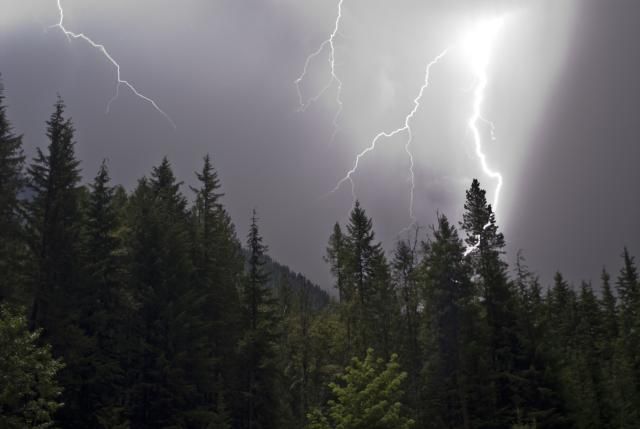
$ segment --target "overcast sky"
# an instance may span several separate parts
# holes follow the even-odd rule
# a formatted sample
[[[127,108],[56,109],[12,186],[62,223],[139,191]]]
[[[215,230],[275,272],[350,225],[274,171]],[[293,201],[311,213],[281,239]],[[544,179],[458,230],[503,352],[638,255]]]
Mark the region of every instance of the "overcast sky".
[[[77,149],[86,179],[92,178],[101,160],[107,157],[114,180],[130,188],[167,154],[180,178],[190,185],[205,153],[210,153],[221,176],[227,207],[243,237],[252,207],[258,208],[264,235],[274,257],[326,287],[331,283],[322,256],[334,221],[345,222],[353,201],[349,185],[327,195],[351,167],[355,157],[379,131],[390,131],[401,126],[423,81],[425,65],[447,47],[456,47],[468,29],[492,16],[504,16],[489,66],[483,116],[494,122],[496,140],[491,140],[488,125],[481,129],[488,163],[505,178],[496,218],[507,238],[511,260],[516,249],[523,248],[530,266],[546,281],[559,269],[572,281],[595,278],[604,264],[616,272],[624,244],[637,254],[640,249],[640,120],[640,49],[636,46],[640,33],[640,3],[633,1],[502,1],[344,0],[340,31],[335,40],[336,72],[342,81],[343,108],[336,137],[332,140],[336,84],[304,112],[299,112],[295,83],[307,58],[333,30],[338,0],[63,0],[66,27],[104,44],[121,66],[122,75],[172,117],[176,130],[152,107],[123,88],[108,115],[104,110],[115,89],[115,69],[100,53],[79,39],[69,42],[58,28],[48,28],[59,20],[56,0],[0,0],[0,66],[14,127],[24,134],[27,153],[45,145],[44,126],[58,92],[64,97],[77,129]],[[473,87],[477,82],[463,50],[454,49],[432,69],[430,83],[412,123],[416,182],[415,212],[421,225],[433,224],[437,211],[459,221],[465,190],[476,176],[492,198],[496,184],[480,168],[467,122],[472,111]],[[378,236],[388,249],[409,220],[409,161],[404,149],[406,133],[380,142],[377,151],[364,156],[354,177],[357,196],[373,219]],[[305,98],[314,96],[328,80],[328,50],[311,62],[301,89]]]

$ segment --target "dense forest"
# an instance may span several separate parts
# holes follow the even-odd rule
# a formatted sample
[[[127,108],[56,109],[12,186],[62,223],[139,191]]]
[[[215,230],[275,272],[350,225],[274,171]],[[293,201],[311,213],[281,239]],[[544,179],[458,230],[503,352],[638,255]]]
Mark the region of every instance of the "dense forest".
[[[111,183],[106,162],[86,185],[81,179],[81,165],[75,154],[74,126],[59,98],[47,123],[48,148],[39,149],[29,162],[22,153],[22,136],[12,129],[0,91],[0,428],[227,428],[250,429],[569,428],[638,428],[640,422],[640,285],[633,257],[624,249],[620,269],[613,277],[603,269],[600,283],[571,286],[558,272],[551,287],[543,287],[519,254],[514,268],[504,262],[505,241],[479,182],[475,179],[466,193],[463,219],[457,226],[442,214],[429,230],[417,229],[412,239],[400,240],[391,252],[376,241],[372,220],[357,201],[345,226],[337,223],[328,236],[326,259],[335,283],[335,298],[267,256],[256,213],[248,214],[249,234],[241,241],[223,204],[222,188],[211,158],[205,155],[195,188],[184,189],[166,157],[130,191]]]

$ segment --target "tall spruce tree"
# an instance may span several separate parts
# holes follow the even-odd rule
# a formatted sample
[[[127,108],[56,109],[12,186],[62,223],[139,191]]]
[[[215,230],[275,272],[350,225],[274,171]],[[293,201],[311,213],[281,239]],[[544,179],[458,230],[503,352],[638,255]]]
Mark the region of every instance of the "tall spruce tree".
[[[437,427],[452,427],[469,428],[482,426],[489,411],[486,383],[488,367],[486,345],[486,332],[480,320],[479,308],[476,302],[470,267],[464,261],[464,247],[454,226],[450,225],[445,215],[438,218],[438,226],[433,233],[433,240],[425,247],[425,258],[421,268],[424,278],[423,292],[426,306],[424,312],[426,318],[424,367],[425,383],[424,387],[425,413],[419,424],[425,425],[436,421]]]
[[[138,321],[133,321],[132,332],[139,338],[138,351],[133,355],[134,361],[127,365],[129,373],[130,392],[127,396],[132,426],[143,428],[189,425],[197,416],[201,406],[195,386],[197,378],[202,377],[197,359],[202,346],[202,338],[194,338],[200,327],[199,314],[190,308],[193,287],[189,237],[189,222],[185,198],[180,191],[181,184],[175,177],[169,162],[165,157],[159,166],[153,168],[151,178],[141,180],[132,197],[131,242],[131,273],[134,294],[139,302]]]
[[[66,427],[81,427],[83,423],[81,408],[85,374],[76,369],[91,346],[79,324],[82,317],[80,309],[84,291],[81,282],[81,237],[82,225],[80,177],[79,161],[75,157],[74,129],[71,120],[64,116],[65,105],[59,97],[54,106],[54,111],[47,123],[48,149],[46,153],[37,148],[36,156],[28,170],[29,176],[29,185],[32,195],[26,207],[26,224],[31,255],[31,284],[33,295],[30,316],[30,327],[43,328],[43,339],[51,344],[54,356],[62,356],[66,364],[60,375],[60,381],[64,385],[63,398],[65,405],[58,413],[58,418]]]
[[[503,234],[499,232],[491,205],[487,203],[486,193],[475,178],[466,194],[463,218],[461,225],[466,234],[465,241],[468,247],[467,260],[472,266],[476,283],[480,288],[487,327],[491,368],[491,380],[493,387],[493,411],[492,424],[507,425],[522,419],[523,414],[526,420],[529,412],[537,409],[537,401],[525,393],[540,380],[532,380],[535,374],[530,372],[531,362],[530,356],[523,353],[524,349],[518,327],[517,299],[506,274],[507,265],[502,259],[505,243]]]
[[[125,250],[123,241],[119,234],[123,227],[115,197],[118,188],[111,186],[107,164],[103,161],[93,181],[89,186],[90,190],[85,210],[84,234],[82,255],[83,269],[82,277],[83,285],[79,306],[80,317],[78,323],[87,338],[88,346],[83,358],[75,364],[75,371],[85,373],[79,395],[80,403],[74,415],[84,427],[117,427],[127,421],[122,405],[125,395],[124,373],[122,357],[127,353],[125,322],[131,317],[134,307],[128,298],[125,286],[127,275],[124,265]]]
[[[64,329],[60,322],[65,318],[65,308],[73,308],[73,301],[68,298],[75,296],[78,276],[77,262],[80,231],[80,218],[78,186],[80,181],[79,161],[75,157],[74,144],[74,129],[70,119],[64,117],[65,104],[59,97],[54,106],[54,111],[47,123],[48,150],[46,154],[38,148],[35,159],[29,168],[29,187],[33,195],[27,207],[27,223],[34,266],[33,273],[33,302],[30,319],[32,326],[39,326],[45,328],[45,336],[61,334]]]
[[[202,321],[203,335],[206,340],[202,351],[203,367],[206,376],[198,380],[198,388],[201,393],[203,401],[211,401],[212,407],[205,407],[200,414],[203,419],[212,419],[209,415],[213,412],[214,428],[230,427],[231,422],[228,413],[231,394],[236,388],[236,361],[235,350],[240,334],[237,321],[240,315],[238,290],[240,285],[244,268],[244,262],[240,245],[235,235],[233,225],[220,200],[223,195],[220,191],[220,182],[208,154],[204,159],[202,170],[196,174],[199,184],[199,188],[192,188],[196,195],[196,200],[192,209],[194,278],[197,298],[193,305],[193,310],[201,313]]]
[[[265,254],[268,248],[264,243],[258,228],[256,211],[254,209],[247,239],[248,255],[248,269],[242,293],[242,307],[244,315],[244,333],[239,344],[239,352],[244,366],[244,380],[242,394],[244,398],[244,409],[241,416],[240,428],[249,429],[274,429],[278,427],[280,414],[278,392],[278,383],[280,379],[279,369],[276,364],[277,320],[275,299],[267,286],[269,276],[265,269]]]
[[[20,266],[25,259],[21,216],[22,206],[19,195],[24,191],[25,183],[23,172],[25,158],[22,149],[22,136],[14,134],[12,126],[8,118],[5,102],[4,88],[0,79],[0,274],[0,301],[11,300],[24,300],[25,292],[17,289],[23,282]]]
[[[375,236],[372,221],[368,216],[357,200],[350,215],[347,227],[345,258],[346,283],[344,287],[351,299],[347,302],[349,315],[350,333],[353,350],[352,354],[363,356],[366,351],[372,344],[375,329],[374,324],[371,304],[375,295],[376,277],[383,273],[380,269],[382,249],[380,244],[375,242]]]

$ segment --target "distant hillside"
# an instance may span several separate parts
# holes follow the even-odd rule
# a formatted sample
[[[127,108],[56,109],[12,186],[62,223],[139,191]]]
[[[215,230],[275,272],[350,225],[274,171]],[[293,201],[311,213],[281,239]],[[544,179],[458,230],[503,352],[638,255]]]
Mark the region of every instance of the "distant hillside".
[[[279,263],[268,256],[265,256],[266,262],[266,270],[270,275],[268,286],[272,288],[277,288],[284,284],[288,285],[294,293],[303,290],[309,294],[309,298],[312,309],[320,309],[328,305],[330,301],[330,295],[324,290],[301,274],[293,271],[287,266]],[[249,253],[244,249],[246,259]]]

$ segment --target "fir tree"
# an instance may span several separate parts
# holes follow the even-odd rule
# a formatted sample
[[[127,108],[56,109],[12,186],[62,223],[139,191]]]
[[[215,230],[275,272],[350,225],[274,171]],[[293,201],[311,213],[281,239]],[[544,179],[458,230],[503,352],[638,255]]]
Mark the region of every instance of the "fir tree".
[[[275,313],[276,304],[267,284],[270,275],[264,270],[266,247],[258,229],[257,216],[254,209],[247,239],[247,245],[249,252],[247,273],[242,295],[242,305],[245,323],[245,330],[239,344],[240,354],[244,362],[244,385],[243,392],[245,407],[242,416],[241,427],[246,429],[263,428],[277,428],[279,415],[277,394],[280,375],[276,365],[277,317]]]
[[[20,264],[25,260],[21,219],[22,204],[20,200],[20,195],[25,186],[25,179],[23,175],[24,157],[22,150],[22,136],[15,134],[7,116],[3,84],[0,80],[0,273],[0,301],[17,299],[24,300],[25,291],[19,291],[13,290],[22,283]]]

